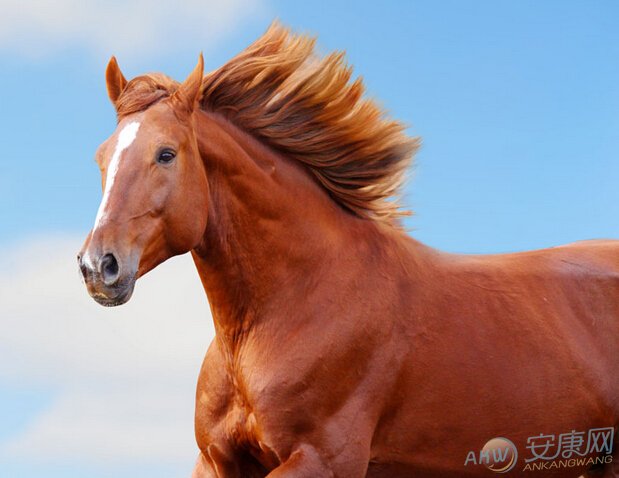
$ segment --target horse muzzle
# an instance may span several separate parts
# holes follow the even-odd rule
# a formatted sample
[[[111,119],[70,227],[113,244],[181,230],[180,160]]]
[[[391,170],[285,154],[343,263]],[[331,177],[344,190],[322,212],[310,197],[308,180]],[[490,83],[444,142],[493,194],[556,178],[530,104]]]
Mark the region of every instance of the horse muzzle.
[[[136,261],[126,260],[122,261],[112,252],[93,254],[87,250],[84,252],[80,252],[77,257],[79,268],[89,294],[95,301],[104,306],[111,307],[124,304],[130,299],[133,292],[137,276],[137,264],[132,263]]]

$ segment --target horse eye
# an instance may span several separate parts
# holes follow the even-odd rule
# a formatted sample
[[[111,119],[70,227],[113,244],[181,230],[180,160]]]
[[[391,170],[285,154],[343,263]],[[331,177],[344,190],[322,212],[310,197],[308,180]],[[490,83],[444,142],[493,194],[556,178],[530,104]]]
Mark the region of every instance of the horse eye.
[[[158,163],[163,164],[168,164],[172,162],[176,155],[176,154],[173,150],[169,149],[164,149],[158,153],[157,160]]]

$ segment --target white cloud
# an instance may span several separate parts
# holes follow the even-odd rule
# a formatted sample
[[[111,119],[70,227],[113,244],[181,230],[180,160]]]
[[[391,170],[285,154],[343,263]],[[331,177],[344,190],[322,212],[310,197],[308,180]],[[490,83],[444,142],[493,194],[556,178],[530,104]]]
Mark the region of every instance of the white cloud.
[[[101,307],[89,298],[78,276],[75,256],[81,242],[77,238],[45,238],[6,250],[0,257],[0,384],[49,388],[58,391],[54,402],[17,435],[0,444],[0,456],[56,463],[76,459],[86,462],[120,463],[142,461],[150,464],[182,463],[190,470],[197,453],[193,432],[193,415],[195,384],[204,354],[213,336],[213,327],[207,301],[191,259],[188,255],[169,260],[138,281],[133,299],[124,306],[109,309]]]
[[[206,48],[221,39],[228,33],[254,17],[263,9],[263,0],[140,0],[116,1],[92,0],[88,1],[76,0],[1,0],[0,5],[0,48],[23,55],[40,56],[63,48],[87,47],[107,57],[112,53],[126,57],[170,51],[179,46],[196,45],[196,50]]]

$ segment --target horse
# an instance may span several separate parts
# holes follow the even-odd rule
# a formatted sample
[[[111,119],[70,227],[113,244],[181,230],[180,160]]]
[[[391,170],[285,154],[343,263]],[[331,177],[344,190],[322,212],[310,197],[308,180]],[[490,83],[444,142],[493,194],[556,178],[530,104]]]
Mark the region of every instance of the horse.
[[[536,476],[617,476],[615,439],[619,415],[619,242],[611,240],[586,241],[537,251],[491,255],[461,255],[439,251],[412,238],[402,226],[398,192],[420,142],[365,94],[363,82],[353,77],[342,53],[315,54],[314,40],[275,23],[254,43],[221,67],[205,75],[203,57],[182,84],[156,72],[126,80],[113,56],[106,69],[107,92],[117,114],[117,128],[95,153],[102,175],[103,196],[93,226],[77,258],[89,294],[103,306],[117,306],[130,300],[136,280],[170,257],[190,251],[210,305],[216,333],[205,354],[196,389],[195,433],[199,451],[192,478],[449,477],[480,477],[508,471],[513,476],[528,476],[535,464]],[[492,438],[509,446],[492,459]],[[601,430],[605,439],[590,438]]]

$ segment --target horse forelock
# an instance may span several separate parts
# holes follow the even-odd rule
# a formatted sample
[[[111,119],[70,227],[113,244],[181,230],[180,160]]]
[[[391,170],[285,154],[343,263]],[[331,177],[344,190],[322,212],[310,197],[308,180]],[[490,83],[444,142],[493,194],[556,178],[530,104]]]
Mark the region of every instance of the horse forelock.
[[[127,85],[118,99],[115,105],[119,121],[131,114],[146,110],[151,106],[165,98],[169,97],[178,89],[179,83],[172,79],[166,75],[158,73],[150,73],[133,78]]]

